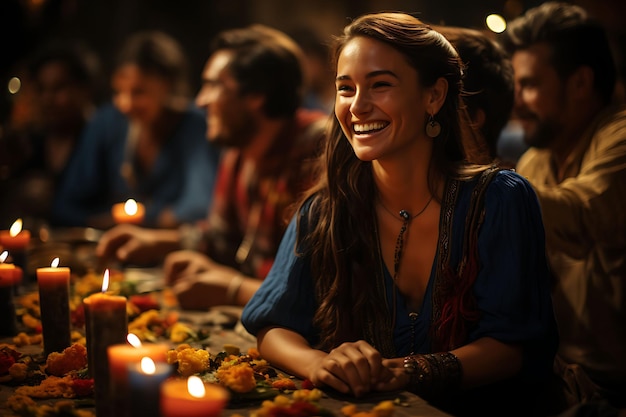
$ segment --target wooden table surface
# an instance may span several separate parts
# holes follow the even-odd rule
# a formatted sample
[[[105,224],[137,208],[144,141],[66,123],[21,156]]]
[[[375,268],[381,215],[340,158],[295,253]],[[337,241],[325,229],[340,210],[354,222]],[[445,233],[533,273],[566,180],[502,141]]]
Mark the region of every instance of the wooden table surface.
[[[256,347],[256,339],[245,331],[238,319],[241,309],[234,307],[217,307],[208,312],[180,312],[180,320],[199,326],[208,327],[210,334],[209,338],[203,342],[209,352],[215,354],[223,350],[223,345],[228,344],[237,346],[245,353],[250,347]],[[321,407],[331,411],[338,417],[344,416],[340,411],[343,406],[351,403],[357,406],[358,411],[369,411],[380,402],[386,400],[397,400],[393,416],[399,417],[445,417],[449,415],[433,407],[419,397],[408,392],[371,393],[362,399],[342,395],[332,392],[324,392],[324,396],[319,403]],[[259,402],[231,405],[223,411],[223,416],[231,416],[237,414],[249,416],[252,410],[260,408]],[[11,416],[7,406],[7,400],[16,388],[0,384],[0,416]],[[41,351],[41,345],[19,348],[23,353],[34,354]],[[40,400],[39,403],[49,403],[56,400]],[[11,343],[10,339],[3,339],[0,343]],[[300,381],[295,380],[298,387]],[[93,411],[93,407],[85,409]]]

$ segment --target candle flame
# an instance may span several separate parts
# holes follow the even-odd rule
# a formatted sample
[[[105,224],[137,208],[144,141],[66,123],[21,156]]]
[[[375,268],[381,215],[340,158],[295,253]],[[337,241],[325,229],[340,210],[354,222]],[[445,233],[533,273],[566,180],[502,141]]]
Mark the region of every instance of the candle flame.
[[[109,271],[107,268],[104,272],[102,287],[102,291],[103,293],[107,291],[109,286]]]
[[[0,255],[0,263],[4,263],[8,257],[8,251],[4,250]]]
[[[20,233],[22,229],[22,219],[20,218],[18,218],[12,225],[9,231],[10,236],[13,237],[17,236]]]
[[[151,358],[147,357],[143,357],[141,360],[141,368],[142,372],[149,375],[153,375],[156,371],[156,366],[154,362]]]
[[[59,261],[60,261],[58,257],[57,257],[53,259],[51,263],[51,267],[54,268],[58,267],[59,263]]]
[[[193,397],[198,398],[203,398],[205,395],[205,389],[204,384],[198,376],[193,375],[188,378],[187,382],[187,386],[189,394]]]
[[[142,346],[142,345],[141,341],[138,336],[137,336],[133,333],[129,333],[127,336],[127,340],[129,344],[136,348],[138,348]]]
[[[133,199],[129,199],[125,202],[124,206],[124,210],[127,215],[132,216],[136,214],[137,214],[138,208],[137,202]]]

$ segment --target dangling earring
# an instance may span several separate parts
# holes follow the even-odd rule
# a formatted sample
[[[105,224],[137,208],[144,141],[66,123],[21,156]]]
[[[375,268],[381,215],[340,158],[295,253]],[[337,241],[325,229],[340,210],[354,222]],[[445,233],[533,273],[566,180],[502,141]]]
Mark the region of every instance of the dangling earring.
[[[441,130],[441,126],[434,118],[432,114],[429,114],[429,119],[426,125],[425,132],[426,130],[426,135],[431,138],[435,138],[440,134]]]

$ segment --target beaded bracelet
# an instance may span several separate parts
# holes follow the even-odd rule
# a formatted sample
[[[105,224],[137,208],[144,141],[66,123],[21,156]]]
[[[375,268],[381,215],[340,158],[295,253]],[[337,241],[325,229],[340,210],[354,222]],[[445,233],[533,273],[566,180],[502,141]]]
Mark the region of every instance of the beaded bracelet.
[[[417,355],[412,355],[405,357],[403,366],[405,373],[409,375],[410,379],[408,390],[425,397],[430,398],[439,398],[450,392],[455,391],[460,387],[462,372],[461,364],[457,357],[451,352],[442,352],[440,353]]]

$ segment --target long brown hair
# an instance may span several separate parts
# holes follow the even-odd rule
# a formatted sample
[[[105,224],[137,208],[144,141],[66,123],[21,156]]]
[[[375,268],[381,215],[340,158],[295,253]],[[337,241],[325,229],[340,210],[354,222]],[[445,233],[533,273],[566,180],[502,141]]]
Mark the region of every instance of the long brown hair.
[[[381,318],[388,317],[385,301],[377,287],[381,274],[374,204],[376,191],[370,162],[361,161],[355,155],[336,118],[332,118],[323,153],[320,160],[321,170],[319,181],[308,194],[303,204],[310,204],[308,235],[299,237],[299,250],[310,256],[318,303],[314,324],[320,331],[320,349],[330,349],[346,341],[364,338],[372,323],[381,323]],[[483,143],[469,125],[469,119],[460,99],[462,84],[462,64],[455,50],[443,36],[412,16],[400,13],[379,13],[365,15],[353,21],[335,41],[334,56],[336,61],[347,42],[357,36],[369,37],[389,45],[404,55],[410,65],[417,70],[422,87],[430,87],[442,76],[448,81],[448,90],[444,105],[436,117],[442,128],[440,135],[434,140],[433,153],[429,171],[429,186],[433,195],[438,195],[434,185],[446,177],[460,178],[467,175],[475,162],[483,162],[475,155],[484,155],[483,150],[474,151]]]

